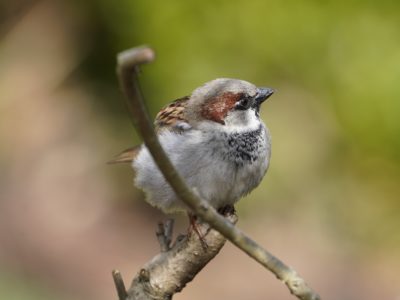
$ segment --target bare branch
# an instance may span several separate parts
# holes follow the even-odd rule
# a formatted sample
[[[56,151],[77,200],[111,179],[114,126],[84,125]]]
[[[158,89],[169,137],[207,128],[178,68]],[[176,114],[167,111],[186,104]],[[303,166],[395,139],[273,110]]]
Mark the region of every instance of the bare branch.
[[[169,250],[170,250],[171,243],[172,239],[172,233],[174,221],[173,219],[169,219],[164,223],[160,223],[158,224],[158,228],[156,232],[156,235],[158,239],[160,246],[160,248],[161,252],[165,252]]]
[[[123,279],[121,274],[118,270],[114,270],[113,269],[112,274],[117,292],[119,300],[123,300],[127,299],[128,294],[127,293]]]
[[[164,223],[164,227],[165,239],[169,249],[172,241],[173,228],[174,224],[174,220],[173,219],[169,219]]]
[[[118,55],[118,73],[120,82],[122,89],[125,94],[129,110],[136,126],[143,139],[146,146],[154,158],[155,161],[164,176],[180,199],[192,209],[193,213],[206,222],[213,228],[219,232],[234,244],[276,275],[280,280],[284,282],[292,293],[300,299],[309,300],[316,300],[320,299],[319,295],[314,292],[297,273],[251,239],[220,215],[205,201],[197,196],[192,189],[187,186],[184,181],[174,168],[161,146],[153,129],[153,127],[144,104],[137,79],[138,68],[140,64],[149,63],[154,60],[154,53],[152,49],[147,47],[140,47],[125,51]]]
[[[226,242],[225,237],[205,223],[197,223],[198,228],[201,232],[202,236],[208,247],[204,249],[202,242],[198,235],[192,231],[185,235],[178,236],[173,247],[165,251],[163,251],[146,264],[134,278],[126,297],[122,300],[138,300],[171,299],[173,294],[181,291],[211,259],[215,257]],[[227,222],[237,222],[237,217],[234,213],[226,216]],[[172,233],[172,222],[168,221],[163,227],[169,227],[162,230]]]

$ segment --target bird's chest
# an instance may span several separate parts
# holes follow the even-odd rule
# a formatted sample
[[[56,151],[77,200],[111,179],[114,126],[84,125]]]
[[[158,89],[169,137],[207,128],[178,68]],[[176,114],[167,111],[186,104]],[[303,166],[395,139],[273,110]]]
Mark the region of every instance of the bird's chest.
[[[221,152],[223,159],[228,161],[236,166],[239,171],[242,167],[254,164],[258,165],[265,154],[267,146],[267,140],[266,133],[264,128],[260,126],[257,130],[246,132],[238,132],[227,134],[222,137],[222,140],[225,144]],[[244,171],[248,168],[243,168]]]
[[[261,126],[255,131],[236,133],[222,133],[218,136],[212,137],[208,142],[208,157],[211,162],[209,165],[207,176],[207,191],[210,197],[226,206],[228,198],[232,204],[255,188],[261,181],[268,167],[270,152],[270,143],[269,136],[265,128]]]

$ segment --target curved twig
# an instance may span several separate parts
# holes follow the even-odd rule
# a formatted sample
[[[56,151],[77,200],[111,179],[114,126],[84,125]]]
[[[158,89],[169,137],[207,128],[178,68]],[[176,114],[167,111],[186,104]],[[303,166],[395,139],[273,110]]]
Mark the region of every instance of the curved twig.
[[[174,168],[161,146],[154,131],[152,123],[147,113],[137,79],[137,74],[139,65],[152,62],[156,58],[152,49],[144,46],[127,50],[118,55],[118,65],[117,69],[121,87],[125,95],[130,113],[137,128],[160,170],[175,192],[179,195],[180,199],[192,209],[195,214],[224,236],[247,254],[276,275],[276,277],[285,283],[292,294],[303,300],[320,300],[319,295],[313,291],[297,273],[246,235],[233,224],[217,213],[218,212],[205,201],[197,196],[192,189],[187,186],[184,181]]]

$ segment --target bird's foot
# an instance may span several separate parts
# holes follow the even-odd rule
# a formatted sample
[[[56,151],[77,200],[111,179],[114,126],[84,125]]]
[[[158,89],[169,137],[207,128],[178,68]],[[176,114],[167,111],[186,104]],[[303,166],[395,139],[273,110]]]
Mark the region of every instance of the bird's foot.
[[[190,224],[189,229],[189,233],[191,233],[193,231],[197,234],[204,250],[208,249],[208,245],[206,241],[205,240],[205,235],[204,235],[200,232],[199,225],[197,222],[197,216],[191,213],[188,213],[189,220]]]

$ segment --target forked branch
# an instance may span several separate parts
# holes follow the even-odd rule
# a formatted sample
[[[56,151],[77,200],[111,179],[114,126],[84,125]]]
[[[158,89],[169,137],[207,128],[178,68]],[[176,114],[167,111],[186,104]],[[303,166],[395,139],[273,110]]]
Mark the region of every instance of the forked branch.
[[[173,223],[168,221],[157,230],[158,239],[162,251],[150,261],[145,264],[133,280],[131,285],[127,292],[123,293],[121,291],[123,284],[119,283],[117,284],[119,272],[114,271],[113,275],[120,300],[155,300],[153,299],[167,300],[171,299],[174,294],[181,291],[209,262],[212,259],[219,253],[226,241],[225,237],[215,230],[211,229],[209,225],[203,222],[197,224],[197,228],[201,233],[203,240],[193,231],[189,232],[185,235],[179,235],[173,245],[168,245],[168,250],[166,250],[166,241],[171,237]],[[230,213],[225,216],[228,222],[236,222],[237,218],[234,213]],[[203,242],[207,243],[207,248],[204,248]],[[125,298],[120,297],[125,294]]]
[[[139,65],[149,63],[153,61],[155,57],[153,50],[148,47],[138,47],[123,52],[118,55],[118,65],[117,69],[121,87],[125,95],[128,107],[134,123],[143,139],[146,146],[149,150],[162,173],[180,199],[192,209],[193,213],[201,219],[266,268],[275,274],[277,278],[286,284],[292,294],[303,300],[320,300],[319,295],[313,291],[297,273],[246,235],[231,222],[227,220],[205,201],[196,195],[195,191],[189,188],[181,177],[176,171],[161,146],[155,133],[144,103],[137,78]]]

